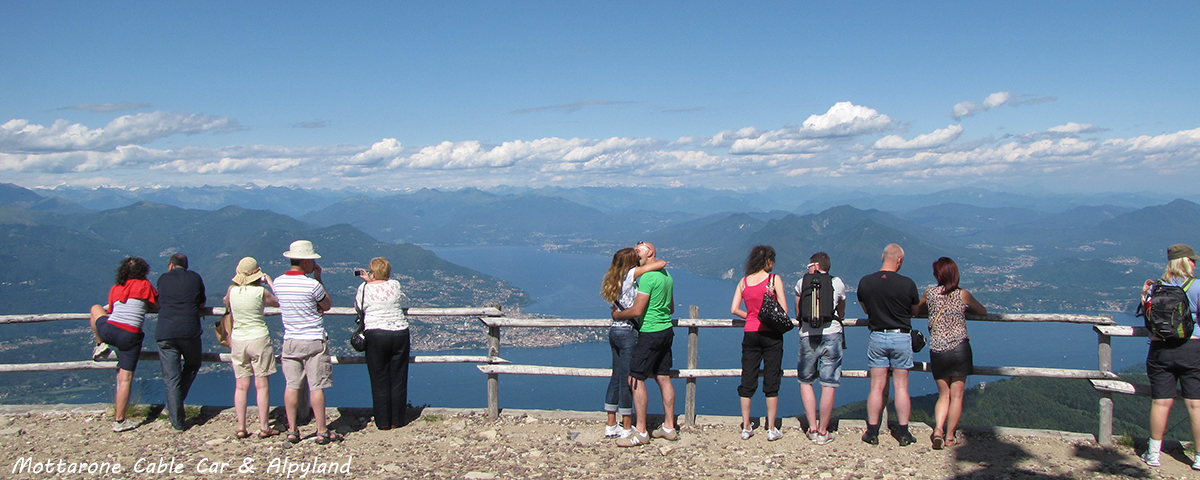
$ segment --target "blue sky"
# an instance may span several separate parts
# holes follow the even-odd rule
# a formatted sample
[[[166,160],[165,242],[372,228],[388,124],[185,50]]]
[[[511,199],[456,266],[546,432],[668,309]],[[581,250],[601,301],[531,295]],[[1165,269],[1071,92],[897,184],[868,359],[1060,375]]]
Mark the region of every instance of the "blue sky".
[[[980,182],[1075,191],[1193,191],[1200,177],[1200,99],[1197,92],[1200,3],[1026,2],[765,2],[751,3],[681,2],[458,2],[400,3],[206,2],[202,3],[2,2],[0,14],[0,177],[23,186],[239,184],[401,188],[515,185],[680,185],[716,188],[829,185],[852,188],[924,191]]]

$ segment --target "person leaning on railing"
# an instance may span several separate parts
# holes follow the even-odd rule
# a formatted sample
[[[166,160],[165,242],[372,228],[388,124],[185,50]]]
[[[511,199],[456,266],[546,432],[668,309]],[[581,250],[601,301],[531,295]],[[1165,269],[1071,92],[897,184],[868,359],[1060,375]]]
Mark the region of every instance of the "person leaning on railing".
[[[258,438],[268,438],[281,433],[269,426],[269,376],[277,371],[273,346],[265,319],[265,306],[279,307],[278,298],[263,285],[271,286],[271,278],[262,271],[253,257],[245,257],[238,262],[235,275],[223,299],[226,310],[232,313],[233,325],[230,337],[230,359],[235,378],[234,402],[238,425],[235,436],[240,439],[249,438],[246,415],[248,391],[253,376],[259,420]]]
[[[957,424],[961,416],[966,378],[973,373],[973,357],[966,326],[965,313],[969,312],[978,315],[986,315],[986,309],[966,290],[959,288],[959,270],[955,262],[947,257],[942,257],[933,263],[933,274],[938,283],[926,289],[917,309],[928,313],[930,337],[929,342],[932,374],[937,384],[939,396],[935,406],[935,427],[930,437],[933,449],[939,450],[946,446],[954,446],[960,442],[956,435]]]
[[[136,428],[137,424],[125,417],[130,395],[132,379],[138,363],[145,335],[142,329],[146,314],[158,312],[158,293],[155,288],[147,279],[149,265],[144,259],[137,257],[127,257],[119,265],[114,286],[110,289],[107,305],[92,305],[90,313],[90,323],[95,335],[96,345],[93,354],[93,361],[105,359],[111,351],[110,346],[117,349],[117,366],[113,432],[122,432]]]
[[[1161,465],[1160,459],[1161,445],[1170,411],[1176,397],[1181,390],[1190,419],[1193,441],[1200,441],[1200,328],[1194,330],[1190,338],[1179,341],[1166,341],[1157,337],[1152,331],[1146,366],[1151,389],[1150,434],[1147,451],[1140,457],[1148,465],[1156,467]],[[1185,287],[1193,320],[1197,317],[1200,306],[1200,288],[1195,281],[1195,265],[1200,259],[1190,245],[1176,244],[1168,248],[1168,265],[1161,279],[1162,285]],[[1142,299],[1144,303],[1154,283],[1151,279],[1143,284]],[[1200,454],[1196,454],[1192,468],[1200,471]]]
[[[401,300],[404,295],[398,281],[391,278],[391,265],[385,257],[376,257],[370,261],[368,270],[359,269],[355,272],[365,281],[359,286],[355,297],[356,307],[365,312],[364,319],[365,354],[372,393],[374,421],[379,430],[398,428],[405,425],[407,404],[407,389],[410,347],[409,325],[401,306]]]

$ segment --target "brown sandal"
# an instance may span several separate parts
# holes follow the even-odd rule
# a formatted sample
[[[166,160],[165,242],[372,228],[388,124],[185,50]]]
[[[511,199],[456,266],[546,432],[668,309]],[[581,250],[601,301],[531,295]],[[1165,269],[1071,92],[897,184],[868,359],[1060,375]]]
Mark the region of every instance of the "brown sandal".
[[[235,437],[240,440],[245,439],[250,437],[250,435],[247,430],[237,430],[235,433]]]
[[[267,430],[261,430],[256,434],[260,439],[264,439],[272,437],[280,434],[282,432],[272,429],[268,428]]]

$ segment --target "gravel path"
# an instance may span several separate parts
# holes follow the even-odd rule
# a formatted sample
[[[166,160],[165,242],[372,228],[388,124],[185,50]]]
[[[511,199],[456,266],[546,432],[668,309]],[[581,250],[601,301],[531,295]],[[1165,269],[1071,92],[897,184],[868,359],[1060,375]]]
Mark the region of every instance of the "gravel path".
[[[411,424],[396,431],[379,431],[367,423],[369,412],[361,409],[329,410],[333,426],[347,436],[344,442],[323,446],[315,444],[312,425],[300,429],[308,438],[293,446],[282,438],[235,440],[232,409],[204,408],[187,432],[175,433],[165,419],[142,423],[137,429],[123,433],[111,433],[112,415],[82,407],[64,408],[0,407],[0,433],[9,440],[0,446],[0,478],[435,478],[439,479],[540,478],[730,478],[855,479],[996,478],[1001,479],[1200,478],[1181,450],[1163,456],[1163,468],[1146,468],[1129,448],[1104,449],[1079,436],[1036,436],[967,432],[965,446],[939,451],[930,449],[928,428],[913,430],[920,442],[903,448],[884,432],[877,447],[860,442],[861,422],[842,421],[835,442],[820,447],[807,440],[794,418],[784,419],[784,439],[770,443],[761,429],[749,441],[741,441],[735,418],[701,417],[697,427],[684,429],[678,442],[656,440],[646,446],[622,450],[603,437],[602,414],[588,412],[508,411],[495,423],[478,411],[427,408]]]

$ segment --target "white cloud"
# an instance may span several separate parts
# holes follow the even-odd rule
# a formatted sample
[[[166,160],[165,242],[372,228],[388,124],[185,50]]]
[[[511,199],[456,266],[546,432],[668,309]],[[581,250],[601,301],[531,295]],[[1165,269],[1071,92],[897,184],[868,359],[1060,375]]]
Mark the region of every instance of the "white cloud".
[[[917,149],[926,149],[940,147],[949,144],[958,138],[963,133],[964,129],[961,125],[949,125],[948,127],[936,130],[932,133],[920,135],[911,140],[906,141],[900,135],[892,135],[882,138],[874,143],[873,149],[892,149],[896,150]]]
[[[1073,122],[1068,122],[1070,123],[1049,128],[1046,132],[1070,134],[1090,133],[1100,130],[1095,128],[1093,124],[1087,123],[1082,124]]]
[[[855,105],[850,102],[838,102],[822,115],[812,115],[803,122],[800,132],[807,137],[814,138],[849,136],[868,134],[882,132],[892,127],[892,120],[886,115],[880,114],[875,110],[867,107]]]
[[[1008,105],[1014,107],[1022,105],[1031,105],[1055,101],[1056,97],[1033,97],[1027,94],[1014,94],[1006,92],[996,92],[989,95],[980,103],[969,101],[960,102],[953,107],[952,112],[952,116],[957,122],[963,118],[1004,105]]]
[[[75,150],[108,150],[122,145],[145,144],[158,139],[180,134],[191,135],[209,132],[226,132],[239,129],[238,124],[229,118],[198,114],[186,114],[157,111],[118,117],[102,128],[92,129],[80,124],[71,124],[64,120],[57,120],[50,126],[31,124],[28,120],[14,119],[0,125],[0,151],[11,152],[66,151]]]

